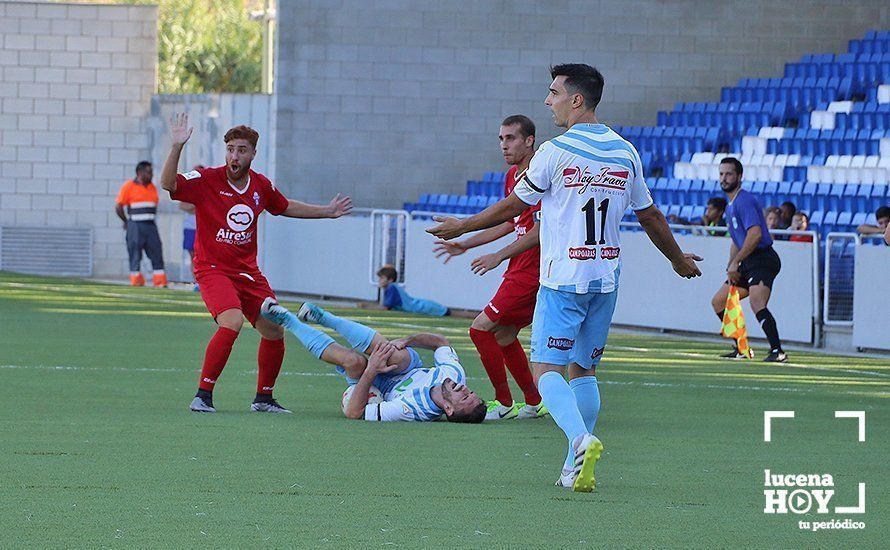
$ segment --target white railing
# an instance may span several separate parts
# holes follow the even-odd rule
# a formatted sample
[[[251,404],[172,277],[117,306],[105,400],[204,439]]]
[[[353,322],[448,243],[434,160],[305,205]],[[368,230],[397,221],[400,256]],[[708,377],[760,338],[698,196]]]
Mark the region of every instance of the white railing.
[[[855,233],[830,232],[826,235],[824,253],[823,298],[823,323],[827,326],[853,326],[853,308],[855,261],[855,249],[860,243],[860,236]],[[839,257],[833,257],[832,248],[835,242],[850,242],[854,243],[851,256],[847,257],[843,248]]]

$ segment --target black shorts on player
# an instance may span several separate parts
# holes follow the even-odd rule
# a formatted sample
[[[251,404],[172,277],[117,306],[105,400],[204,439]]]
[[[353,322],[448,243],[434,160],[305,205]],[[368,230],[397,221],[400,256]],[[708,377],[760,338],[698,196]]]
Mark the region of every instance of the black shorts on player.
[[[739,265],[740,280],[736,287],[747,289],[751,286],[762,284],[771,289],[774,281],[781,269],[781,262],[778,255],[771,245],[760,249],[756,249]]]

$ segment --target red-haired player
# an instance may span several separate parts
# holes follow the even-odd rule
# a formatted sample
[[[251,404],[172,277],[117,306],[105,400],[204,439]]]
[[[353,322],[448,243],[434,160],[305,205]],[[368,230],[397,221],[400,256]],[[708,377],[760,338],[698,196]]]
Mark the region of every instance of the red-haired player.
[[[245,316],[261,335],[258,356],[257,394],[250,410],[258,412],[291,413],[273,399],[273,388],[284,358],[284,333],[282,328],[259,315],[264,298],[275,296],[257,265],[257,220],[262,211],[294,218],[336,218],[348,214],[352,208],[351,199],[338,195],[327,205],[313,205],[287,199],[266,177],[250,169],[259,136],[255,130],[246,126],[233,127],[225,135],[226,165],[177,174],[180,155],[193,130],[188,125],[188,115],[178,114],[171,119],[172,146],[161,175],[161,184],[173,199],[194,204],[197,223],[194,272],[203,300],[219,327],[207,346],[197,393],[189,409],[198,412],[213,412],[212,391],[226,363]]]

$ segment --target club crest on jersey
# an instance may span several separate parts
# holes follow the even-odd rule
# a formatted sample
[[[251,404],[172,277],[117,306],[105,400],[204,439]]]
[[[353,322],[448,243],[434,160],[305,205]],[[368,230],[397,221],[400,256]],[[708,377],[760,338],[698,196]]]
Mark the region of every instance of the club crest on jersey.
[[[258,192],[255,191],[253,194],[253,199],[255,203],[256,206],[259,206],[260,197],[258,193]]]
[[[568,253],[570,259],[579,260],[595,260],[597,256],[597,249],[592,247],[591,248],[585,247],[570,247]]]
[[[556,349],[564,351],[567,351],[573,348],[575,342],[573,339],[565,338],[560,338],[548,337],[547,347]]]

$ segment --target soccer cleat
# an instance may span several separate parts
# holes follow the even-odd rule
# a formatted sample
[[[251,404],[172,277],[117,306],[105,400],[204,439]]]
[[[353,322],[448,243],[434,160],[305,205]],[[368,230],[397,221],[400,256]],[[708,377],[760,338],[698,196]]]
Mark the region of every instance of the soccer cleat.
[[[136,274],[130,274],[129,279],[131,286],[145,286],[145,281],[144,276],[140,273]]]
[[[721,358],[732,359],[747,359],[746,355],[740,352],[740,350],[735,346],[732,351],[728,353],[720,355]]]
[[[585,434],[576,439],[577,443],[573,443],[573,447],[575,451],[575,467],[574,469],[577,474],[573,486],[573,491],[578,492],[591,492],[596,488],[595,473],[595,465],[601,455],[603,450],[603,446],[600,440],[595,436],[591,434]]]
[[[261,412],[285,414],[291,414],[293,412],[283,407],[275,400],[271,399],[270,401],[254,402],[251,406],[251,411],[256,412]]]
[[[261,306],[260,312],[263,317],[279,325],[284,326],[287,322],[287,318],[290,313],[285,307],[280,305],[273,297],[266,297]]]
[[[152,285],[155,287],[168,287],[168,281],[165,273],[161,272],[162,273],[154,273],[152,277]]]
[[[576,476],[574,470],[567,470],[563,469],[560,475],[555,484],[557,487],[566,488],[573,488]]]
[[[788,361],[787,355],[784,351],[772,350],[768,355],[768,356],[764,358],[764,362],[771,362],[784,363]]]
[[[485,420],[506,420],[516,418],[519,410],[518,404],[514,402],[514,404],[510,406],[502,405],[498,400],[492,400],[487,403],[487,408]]]
[[[543,402],[537,405],[517,404],[519,407],[517,419],[541,418],[550,414]]]
[[[319,324],[324,313],[324,310],[318,306],[310,302],[304,302],[298,312],[297,317],[301,322],[310,322]]]
[[[213,407],[212,402],[204,399],[202,397],[196,396],[191,403],[189,407],[190,411],[196,412],[215,413],[216,409]]]

